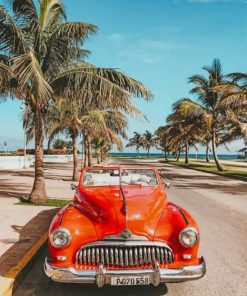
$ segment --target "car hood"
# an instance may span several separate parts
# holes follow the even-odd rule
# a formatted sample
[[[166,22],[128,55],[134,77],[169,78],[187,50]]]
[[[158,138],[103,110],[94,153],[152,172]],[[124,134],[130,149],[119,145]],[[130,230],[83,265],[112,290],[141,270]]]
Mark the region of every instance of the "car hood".
[[[116,186],[108,187],[92,188],[88,187],[79,190],[75,197],[75,203],[80,210],[90,219],[94,226],[98,239],[101,239],[106,236],[119,234],[122,230],[128,227],[132,234],[137,235],[145,236],[149,239],[153,239],[156,227],[167,203],[166,193],[157,186],[134,186],[123,186],[123,192],[126,199],[127,207],[127,211],[126,216],[123,204],[123,197],[120,188]]]

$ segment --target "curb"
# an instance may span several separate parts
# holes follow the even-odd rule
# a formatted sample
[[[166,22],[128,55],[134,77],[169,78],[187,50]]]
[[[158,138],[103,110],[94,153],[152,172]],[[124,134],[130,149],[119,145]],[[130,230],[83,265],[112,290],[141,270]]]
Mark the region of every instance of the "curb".
[[[21,273],[45,243],[47,240],[48,236],[48,232],[47,232],[42,235],[42,236],[31,248],[20,260],[17,264],[17,265],[12,268],[4,277],[2,275],[0,278],[0,296],[11,296],[14,289],[15,283],[16,280]]]
[[[38,253],[40,249],[44,246],[47,240],[48,236],[48,229],[50,222],[58,209],[55,209],[50,212],[42,215],[31,220],[27,223],[28,227],[28,233],[30,230],[30,238],[35,232],[35,239],[30,241],[26,242],[24,237],[24,242],[18,242],[8,250],[3,255],[0,259],[0,296],[12,296],[13,292],[18,285],[18,283],[22,278],[25,274],[25,270],[28,270],[28,266],[32,263],[31,262]],[[15,259],[12,265],[9,261],[13,258]],[[42,231],[40,231],[40,223],[43,224]],[[38,219],[39,224],[35,224]],[[29,226],[33,224],[33,229]],[[29,239],[27,234],[26,240]]]

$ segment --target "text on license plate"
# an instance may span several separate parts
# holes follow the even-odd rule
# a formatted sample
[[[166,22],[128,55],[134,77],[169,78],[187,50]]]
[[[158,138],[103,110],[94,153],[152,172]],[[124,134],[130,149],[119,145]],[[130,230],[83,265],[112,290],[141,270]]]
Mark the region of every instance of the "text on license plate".
[[[111,285],[113,286],[117,286],[134,285],[149,285],[150,283],[149,276],[138,276],[140,277],[134,276],[129,276],[127,277],[112,277],[111,280]]]

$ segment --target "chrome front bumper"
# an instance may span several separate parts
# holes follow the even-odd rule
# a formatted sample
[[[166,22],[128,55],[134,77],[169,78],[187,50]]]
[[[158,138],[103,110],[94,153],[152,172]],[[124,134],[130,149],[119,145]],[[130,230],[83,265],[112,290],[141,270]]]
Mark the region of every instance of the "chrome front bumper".
[[[158,263],[154,265],[153,269],[127,270],[113,270],[105,269],[103,265],[100,265],[98,270],[77,270],[73,268],[58,268],[51,265],[46,260],[44,264],[44,269],[47,276],[53,280],[58,282],[69,283],[84,283],[95,284],[99,287],[102,287],[106,284],[111,284],[111,277],[136,276],[149,276],[150,280],[150,283],[156,286],[163,282],[179,282],[191,280],[195,280],[203,277],[206,271],[206,265],[204,260],[202,256],[202,260],[201,264],[194,266],[185,266],[178,269],[168,269],[160,268]]]

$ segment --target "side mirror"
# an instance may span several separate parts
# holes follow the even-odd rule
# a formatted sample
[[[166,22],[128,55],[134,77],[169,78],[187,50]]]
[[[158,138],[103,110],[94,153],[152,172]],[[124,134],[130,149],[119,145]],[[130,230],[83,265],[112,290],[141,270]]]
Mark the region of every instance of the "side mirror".
[[[160,174],[160,178],[161,176],[162,183],[166,189],[169,189],[171,186],[170,182],[166,179],[164,175],[163,176],[161,172]]]
[[[78,190],[78,186],[72,183],[71,184],[71,189],[77,191]]]
[[[169,181],[168,183],[167,179],[164,183],[165,188],[168,189],[172,186],[171,185]]]

